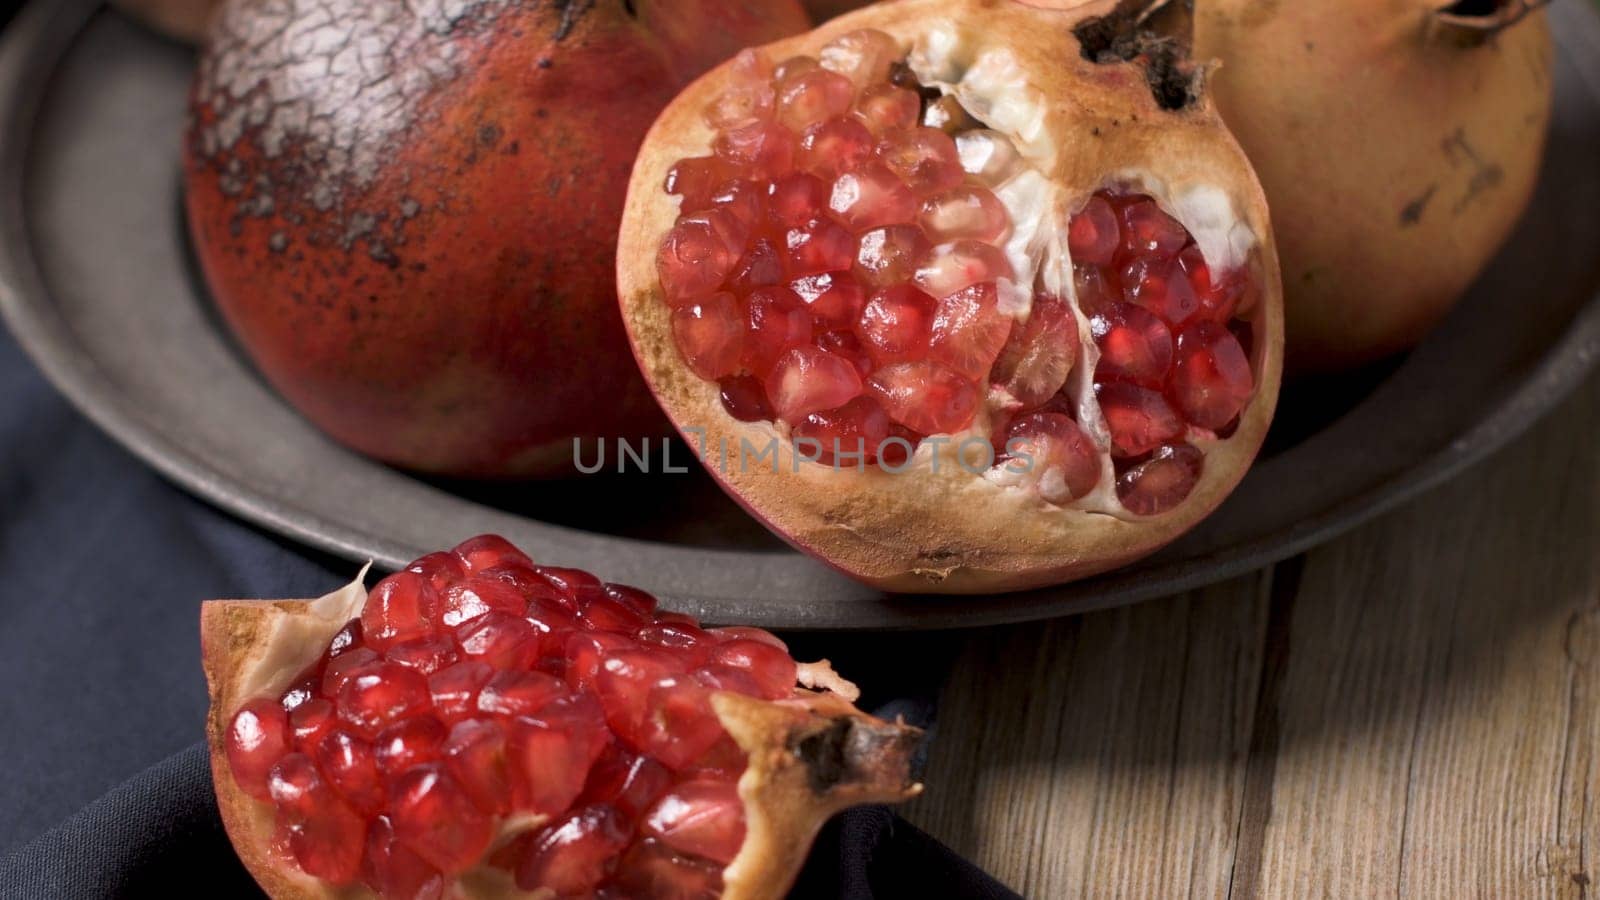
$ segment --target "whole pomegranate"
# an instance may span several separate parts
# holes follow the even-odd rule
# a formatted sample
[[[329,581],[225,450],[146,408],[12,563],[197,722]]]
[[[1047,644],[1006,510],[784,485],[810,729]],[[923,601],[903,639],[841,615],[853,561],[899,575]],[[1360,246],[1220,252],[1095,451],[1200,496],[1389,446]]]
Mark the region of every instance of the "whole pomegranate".
[[[1194,525],[1234,487],[1261,444],[1277,393],[1281,343],[1280,284],[1265,201],[1244,156],[1206,100],[1203,78],[1164,37],[1103,2],[1056,11],[996,0],[896,0],[849,13],[809,34],[743,53],[681,93],[652,128],[634,171],[618,254],[622,313],[645,376],[667,412],[727,490],[784,538],[853,576],[888,590],[982,592],[1048,584],[1108,569],[1150,552]]]
[[[422,471],[467,476],[517,476],[569,469],[573,438],[653,432],[660,421],[627,350],[615,307],[614,246],[628,172],[649,121],[681,85],[742,46],[801,30],[807,21],[796,0],[707,0],[559,3],[507,0],[229,0],[215,18],[194,84],[185,165],[188,214],[197,255],[222,314],[262,373],[297,408],[339,442],[383,460]]]
[[[901,801],[920,791],[907,772],[921,732],[865,715],[851,705],[857,690],[822,663],[797,664],[777,637],[754,628],[703,629],[691,618],[657,610],[652,596],[579,571],[538,565],[498,536],[482,536],[420,559],[366,591],[359,581],[316,601],[213,601],[202,608],[203,657],[212,702],[208,725],[214,783],[224,824],[244,864],[274,899],[375,896],[407,900],[451,897],[776,898],[786,893],[821,823],[847,805]]]
[[[1284,266],[1289,364],[1294,368],[1329,369],[1373,359],[1411,346],[1449,309],[1500,246],[1524,209],[1535,183],[1550,112],[1552,53],[1546,17],[1536,0],[1484,0],[1446,5],[1437,0],[1259,3],[1249,0],[1196,0],[1195,55],[1223,61],[1212,82],[1217,106],[1254,163],[1269,198]]]

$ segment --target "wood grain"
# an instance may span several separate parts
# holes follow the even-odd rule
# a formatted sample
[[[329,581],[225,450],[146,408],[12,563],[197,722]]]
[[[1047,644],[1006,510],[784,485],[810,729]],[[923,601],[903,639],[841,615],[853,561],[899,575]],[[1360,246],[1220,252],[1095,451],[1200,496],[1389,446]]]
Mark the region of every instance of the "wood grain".
[[[1343,538],[1264,572],[1186,596],[1052,623],[980,632],[971,639],[946,689],[924,797],[907,810],[910,818],[1029,897],[1587,897],[1600,853],[1600,379],[1595,379],[1523,439],[1445,486]]]

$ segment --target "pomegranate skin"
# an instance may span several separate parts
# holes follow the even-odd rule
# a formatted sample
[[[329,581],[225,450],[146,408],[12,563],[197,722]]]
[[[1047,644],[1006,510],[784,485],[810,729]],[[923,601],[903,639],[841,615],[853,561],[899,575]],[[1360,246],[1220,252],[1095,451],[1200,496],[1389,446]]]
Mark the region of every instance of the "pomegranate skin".
[[[229,0],[214,19],[194,85],[185,154],[186,205],[196,254],[223,316],[257,367],[293,406],[340,443],[384,461],[423,472],[472,477],[532,476],[570,472],[573,439],[660,433],[666,428],[637,375],[614,303],[614,242],[633,156],[652,117],[688,79],[743,46],[803,29],[807,19],[795,0],[698,0],[690,11],[661,2],[587,5],[494,0],[402,2]]]
[[[1492,21],[1450,18],[1431,0],[1359,0],[1347,3],[1283,3],[1265,7],[1247,0],[1199,0],[1195,24],[1195,55],[1224,62],[1211,81],[1216,105],[1253,162],[1271,205],[1282,260],[1286,310],[1287,364],[1294,370],[1331,370],[1372,360],[1409,347],[1443,316],[1500,247],[1525,208],[1535,183],[1550,115],[1552,50],[1545,12],[1538,10],[1490,35],[1482,32]],[[1496,0],[1497,16],[1520,4]]]

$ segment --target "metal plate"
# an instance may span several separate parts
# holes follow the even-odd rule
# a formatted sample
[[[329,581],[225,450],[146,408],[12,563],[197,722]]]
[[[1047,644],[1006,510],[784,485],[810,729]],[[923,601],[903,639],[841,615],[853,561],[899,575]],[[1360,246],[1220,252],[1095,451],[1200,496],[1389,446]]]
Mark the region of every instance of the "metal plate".
[[[1559,43],[1556,113],[1543,181],[1532,212],[1501,257],[1444,325],[1408,357],[1367,372],[1287,386],[1267,452],[1229,501],[1202,526],[1156,556],[1116,573],[1058,588],[996,597],[881,596],[784,547],[725,498],[703,473],[636,475],[514,487],[430,483],[355,456],[319,436],[256,377],[213,317],[188,255],[178,200],[178,144],[191,59],[187,50],[146,34],[90,0],[40,0],[15,21],[0,54],[0,308],[21,342],[60,389],[95,422],[170,478],[207,499],[278,532],[344,556],[392,565],[479,531],[499,531],[541,557],[655,589],[673,606],[714,621],[786,628],[917,628],[1019,621],[1138,601],[1229,577],[1300,552],[1458,472],[1509,440],[1560,400],[1600,357],[1600,74],[1600,20],[1588,4],[1559,0],[1551,10]]]

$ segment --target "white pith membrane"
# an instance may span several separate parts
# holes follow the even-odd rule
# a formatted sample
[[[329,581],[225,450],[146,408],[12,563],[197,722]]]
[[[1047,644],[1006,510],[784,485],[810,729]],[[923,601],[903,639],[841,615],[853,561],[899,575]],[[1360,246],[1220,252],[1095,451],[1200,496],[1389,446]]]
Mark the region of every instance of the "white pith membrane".
[[[1017,278],[996,280],[999,309],[1014,319],[1013,330],[1027,324],[1037,294],[1063,299],[1078,329],[1078,347],[1062,393],[1070,399],[1075,422],[1096,446],[1101,475],[1090,492],[1073,500],[1059,469],[1023,470],[999,457],[978,477],[1002,490],[1024,490],[1050,496],[1046,506],[1137,520],[1144,517],[1129,510],[1117,496],[1118,478],[1149,454],[1118,465],[1111,452],[1111,433],[1095,394],[1095,370],[1102,354],[1091,332],[1091,317],[1080,305],[1067,238],[1069,221],[1097,192],[1147,196],[1187,230],[1211,271],[1223,275],[1249,267],[1260,241],[1221,187],[1195,183],[1175,192],[1156,172],[1132,167],[1106,171],[1098,182],[1071,186],[1055,183],[1042,173],[1056,170],[1058,148],[1045,131],[1046,101],[1008,47],[989,47],[974,54],[969,36],[952,20],[936,20],[923,25],[910,43],[898,39],[906,64],[922,88],[937,90],[943,99],[927,106],[920,124],[944,129],[954,137],[962,167],[972,180],[993,192],[1010,218],[1010,232],[999,247]],[[888,467],[896,476],[963,463],[970,472],[985,454],[970,439],[995,444],[996,413],[1045,411],[1037,406],[1025,408],[1000,385],[978,383],[987,392],[968,428],[922,440],[906,464]],[[1193,446],[1204,455],[1227,438],[1185,421],[1185,432],[1164,444]],[[823,68],[847,73],[853,60],[829,43],[816,56]],[[776,418],[745,425],[782,441],[792,440],[792,424]],[[1250,306],[1240,305],[1232,320],[1249,319]],[[1179,325],[1163,321],[1176,341]],[[948,123],[964,119],[970,127],[953,129]],[[1245,304],[1255,297],[1247,290]]]

